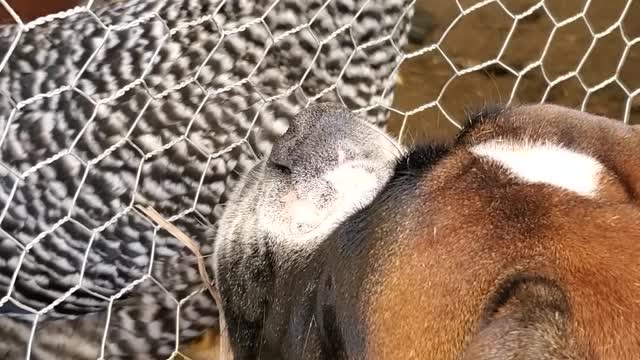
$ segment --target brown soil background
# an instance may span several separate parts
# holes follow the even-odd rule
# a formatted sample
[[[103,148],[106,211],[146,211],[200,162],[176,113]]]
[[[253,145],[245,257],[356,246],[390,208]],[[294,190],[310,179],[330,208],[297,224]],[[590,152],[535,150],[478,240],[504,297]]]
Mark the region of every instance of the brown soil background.
[[[551,81],[566,73],[577,70],[582,59],[587,57],[577,73],[587,87],[592,87],[613,76],[627,46],[622,34],[630,41],[640,35],[640,1],[632,1],[623,20],[619,21],[628,0],[593,0],[586,11],[585,16],[565,26],[558,27],[542,60],[542,66],[537,66],[524,74],[516,88],[513,104],[541,102],[549,83],[543,77],[542,68]],[[497,58],[514,21],[495,1],[461,17],[440,43],[441,50],[459,70],[465,69]],[[476,110],[489,103],[504,103],[508,101],[518,77],[497,64],[456,78],[447,85],[437,104],[459,123],[467,113]],[[403,62],[400,68],[393,107],[404,113],[437,99],[443,87],[455,73],[443,55],[436,49]],[[554,28],[554,23],[545,9],[541,8],[519,20],[500,60],[518,72],[539,60]],[[397,113],[392,114],[388,128],[394,135],[402,136],[404,143],[443,140],[455,135],[458,130],[436,106],[407,117],[405,128],[400,135],[404,116]],[[413,21],[414,30],[426,30],[420,40],[410,42],[405,51],[410,53],[438,42],[446,30],[461,12],[455,0],[418,0],[416,15]],[[590,94],[585,103],[585,111],[620,119],[624,118],[628,94],[615,82]],[[575,76],[552,86],[544,102],[559,104],[580,109],[587,93]],[[640,87],[640,42],[629,48],[624,62],[618,74],[618,79],[632,92]],[[544,5],[558,23],[579,13],[585,8],[586,0],[545,0]],[[513,14],[522,14],[540,1],[530,0],[501,0],[502,4]],[[640,94],[630,102],[629,123],[640,124]],[[622,26],[596,41],[591,52],[585,56],[595,37],[589,31],[588,23],[595,34],[600,33],[619,22]],[[466,9],[482,1],[474,0],[459,0],[460,4]]]

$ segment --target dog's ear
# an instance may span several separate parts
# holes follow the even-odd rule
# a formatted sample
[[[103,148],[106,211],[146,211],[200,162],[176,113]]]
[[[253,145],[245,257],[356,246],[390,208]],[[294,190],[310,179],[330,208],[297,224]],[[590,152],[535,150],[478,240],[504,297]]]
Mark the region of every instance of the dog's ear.
[[[505,282],[487,304],[477,332],[472,338],[462,358],[464,360],[550,359],[561,359],[568,360],[589,358],[586,353],[580,350],[573,340],[569,326],[569,306],[561,289],[553,283],[543,278],[524,276],[518,276]]]

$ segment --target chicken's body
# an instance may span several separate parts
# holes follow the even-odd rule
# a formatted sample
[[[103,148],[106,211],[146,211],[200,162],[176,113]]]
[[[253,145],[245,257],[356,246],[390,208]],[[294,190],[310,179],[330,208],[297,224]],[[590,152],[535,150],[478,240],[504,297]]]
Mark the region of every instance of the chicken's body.
[[[29,313],[41,311],[30,349],[32,358],[86,359],[99,357],[107,318],[110,322],[104,348],[104,358],[159,358],[169,356],[175,348],[176,325],[181,343],[199,335],[205,328],[217,326],[217,313],[206,293],[193,294],[201,285],[191,254],[179,243],[132,209],[133,202],[152,206],[167,218],[182,215],[175,223],[201,245],[203,254],[211,252],[215,223],[221,212],[216,206],[236,181],[238,169],[249,167],[285,130],[288,119],[314,97],[336,83],[341,100],[353,109],[391,101],[393,90],[392,72],[400,56],[389,41],[358,50],[351,56],[355,41],[358,46],[388,35],[398,48],[404,46],[410,12],[403,16],[407,4],[402,0],[368,1],[312,1],[302,6],[297,0],[269,1],[229,1],[222,5],[216,0],[130,0],[96,2],[90,9],[24,30],[13,49],[18,26],[0,27],[0,56],[11,53],[0,73],[0,195],[0,241],[0,334],[0,358],[24,358],[35,315]],[[368,112],[370,121],[383,125],[387,114],[380,108]],[[321,100],[337,99],[336,90],[324,93]],[[352,21],[352,28],[332,34]]]

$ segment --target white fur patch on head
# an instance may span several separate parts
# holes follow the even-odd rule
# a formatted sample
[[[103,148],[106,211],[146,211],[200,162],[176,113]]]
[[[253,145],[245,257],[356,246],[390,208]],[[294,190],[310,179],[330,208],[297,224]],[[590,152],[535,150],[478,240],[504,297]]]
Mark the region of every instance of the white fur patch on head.
[[[474,146],[471,151],[477,155],[491,159],[501,164],[511,171],[513,175],[527,182],[548,184],[577,193],[583,196],[592,197],[596,196],[600,177],[603,167],[597,160],[590,156],[576,152],[558,145],[549,143],[538,143],[499,141],[491,141]]]

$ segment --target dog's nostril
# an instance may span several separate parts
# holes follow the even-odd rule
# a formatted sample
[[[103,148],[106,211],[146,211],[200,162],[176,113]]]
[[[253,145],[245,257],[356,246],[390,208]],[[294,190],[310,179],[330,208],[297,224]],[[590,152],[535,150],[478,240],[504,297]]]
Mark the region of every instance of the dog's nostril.
[[[282,173],[287,175],[291,174],[292,165],[290,160],[286,156],[282,156],[282,154],[275,148],[268,161],[271,166]]]
[[[282,173],[288,175],[292,174],[291,173],[291,169],[289,166],[279,163],[272,162],[273,165],[275,169],[276,169]]]

